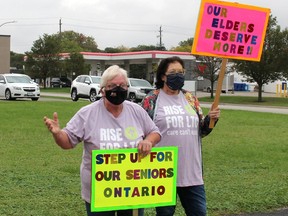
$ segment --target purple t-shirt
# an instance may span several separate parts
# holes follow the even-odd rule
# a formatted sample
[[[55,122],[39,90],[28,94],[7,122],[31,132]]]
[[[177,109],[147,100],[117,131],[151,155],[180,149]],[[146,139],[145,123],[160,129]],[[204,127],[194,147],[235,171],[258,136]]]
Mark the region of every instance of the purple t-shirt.
[[[185,98],[184,94],[180,91],[179,95],[168,95],[162,90],[160,90],[155,106],[154,117],[154,121],[158,127],[162,135],[161,141],[157,145],[157,147],[168,146],[178,146],[178,167],[177,186],[181,187],[199,185],[203,185],[202,169],[201,144],[199,134],[199,119],[197,114]]]
[[[149,133],[156,132],[160,134],[159,130],[143,108],[137,104],[127,101],[123,101],[123,109],[120,115],[116,118],[108,111],[104,105],[104,99],[99,100],[80,109],[67,124],[64,130],[68,135],[70,141],[74,147],[79,143],[83,141],[84,144],[82,161],[80,169],[82,192],[82,198],[86,201],[90,203],[91,165],[91,151],[95,149],[108,149],[131,148],[136,148],[139,141],[144,139]]]

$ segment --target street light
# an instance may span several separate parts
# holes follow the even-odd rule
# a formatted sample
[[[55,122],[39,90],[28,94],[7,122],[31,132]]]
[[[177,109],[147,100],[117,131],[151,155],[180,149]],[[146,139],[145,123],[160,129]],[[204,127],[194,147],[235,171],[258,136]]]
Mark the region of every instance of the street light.
[[[14,21],[3,22],[5,23],[0,24],[0,27],[4,26],[3,25],[11,23],[15,23],[17,21],[12,20]]]

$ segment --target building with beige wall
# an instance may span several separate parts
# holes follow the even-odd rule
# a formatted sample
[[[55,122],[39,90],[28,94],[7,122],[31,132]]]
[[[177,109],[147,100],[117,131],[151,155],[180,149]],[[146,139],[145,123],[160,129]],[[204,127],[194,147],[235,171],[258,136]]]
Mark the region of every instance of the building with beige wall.
[[[7,73],[9,73],[10,69],[10,35],[0,35],[0,74]]]

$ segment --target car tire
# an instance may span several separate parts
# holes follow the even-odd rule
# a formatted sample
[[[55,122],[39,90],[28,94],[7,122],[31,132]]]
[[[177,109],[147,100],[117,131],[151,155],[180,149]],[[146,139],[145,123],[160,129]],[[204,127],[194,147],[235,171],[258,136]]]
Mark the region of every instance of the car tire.
[[[128,100],[132,102],[136,102],[136,94],[134,93],[130,93],[128,97]]]
[[[12,100],[11,92],[8,88],[5,92],[5,99],[8,100]]]
[[[33,98],[30,99],[33,101],[38,101],[39,98],[37,97]]]
[[[91,90],[90,93],[89,98],[90,102],[95,102],[97,99],[97,92],[95,90]]]
[[[77,93],[77,90],[75,89],[73,89],[71,93],[71,97],[72,101],[78,101],[79,97],[78,99]]]

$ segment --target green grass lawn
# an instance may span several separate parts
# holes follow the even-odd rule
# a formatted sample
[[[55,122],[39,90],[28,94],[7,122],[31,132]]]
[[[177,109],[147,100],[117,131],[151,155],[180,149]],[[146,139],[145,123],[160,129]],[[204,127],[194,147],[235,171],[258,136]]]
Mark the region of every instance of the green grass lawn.
[[[64,151],[55,144],[51,135],[44,125],[43,118],[46,114],[51,118],[54,111],[58,111],[61,127],[65,126],[68,120],[83,106],[90,103],[86,101],[70,102],[19,101],[0,101],[1,118],[0,135],[0,215],[39,216],[37,215],[54,216],[65,215],[74,216],[85,215],[85,207],[80,195],[80,186],[79,167],[81,162],[82,150],[81,144],[76,149]],[[242,212],[254,212],[265,211],[288,206],[288,164],[287,129],[288,115],[242,111],[222,110],[220,120],[211,135],[203,139],[204,177],[206,187],[208,210],[209,216],[236,214]],[[176,216],[184,215],[182,207],[178,204]],[[145,215],[155,215],[155,210],[151,208],[146,210]]]

